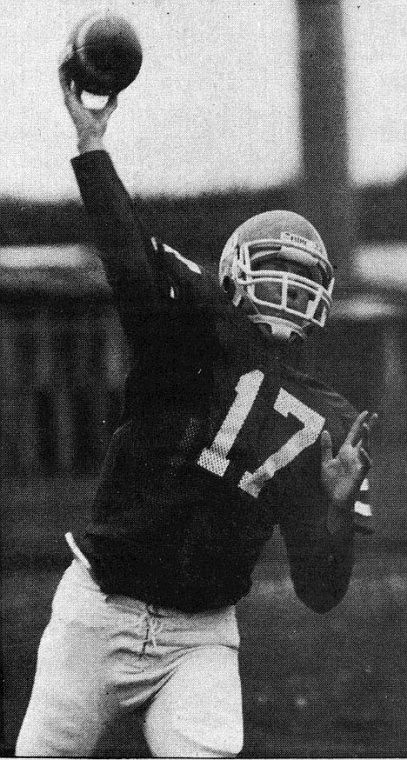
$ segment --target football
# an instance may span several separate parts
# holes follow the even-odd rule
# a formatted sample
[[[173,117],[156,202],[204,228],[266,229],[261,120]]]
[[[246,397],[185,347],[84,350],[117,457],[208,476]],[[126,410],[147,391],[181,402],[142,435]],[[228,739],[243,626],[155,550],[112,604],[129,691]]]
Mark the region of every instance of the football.
[[[73,30],[68,41],[68,54],[65,59],[64,66],[67,73],[78,89],[99,96],[106,96],[117,93],[126,88],[133,82],[139,73],[142,62],[142,48],[137,34],[131,23],[122,17],[106,13],[98,13],[84,18]]]

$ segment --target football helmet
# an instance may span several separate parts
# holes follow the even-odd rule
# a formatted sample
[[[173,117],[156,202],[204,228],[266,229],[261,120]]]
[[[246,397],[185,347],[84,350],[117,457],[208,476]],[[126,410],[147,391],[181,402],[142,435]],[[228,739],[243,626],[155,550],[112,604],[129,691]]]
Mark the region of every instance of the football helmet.
[[[334,282],[333,271],[323,242],[319,234],[310,222],[294,212],[277,210],[262,213],[251,218],[238,227],[226,243],[221,256],[219,268],[220,287],[229,292],[233,289],[233,304],[237,306],[242,303],[246,303],[249,318],[271,337],[281,340],[290,340],[293,336],[305,337],[307,328],[313,325],[323,327],[331,307]]]

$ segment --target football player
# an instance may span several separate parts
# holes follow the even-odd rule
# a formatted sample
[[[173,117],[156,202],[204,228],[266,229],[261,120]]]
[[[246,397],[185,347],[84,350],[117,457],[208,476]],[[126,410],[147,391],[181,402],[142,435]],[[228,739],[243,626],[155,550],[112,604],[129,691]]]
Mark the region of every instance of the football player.
[[[132,355],[131,369],[126,381],[123,414],[108,451],[95,500],[93,518],[83,536],[74,532],[66,537],[75,557],[56,591],[51,619],[40,644],[34,688],[17,746],[18,756],[90,756],[105,728],[123,711],[139,711],[148,746],[154,757],[234,757],[242,748],[242,710],[238,658],[239,639],[234,606],[250,589],[252,572],[263,546],[278,525],[285,540],[293,584],[299,599],[320,614],[339,604],[348,587],[353,563],[354,504],[370,466],[369,433],[376,417],[365,411],[358,415],[342,396],[300,370],[298,348],[311,330],[323,327],[332,303],[333,273],[321,236],[308,221],[291,211],[268,211],[248,220],[228,239],[221,257],[218,284],[199,266],[145,231],[103,145],[103,136],[116,100],[97,113],[86,109],[61,68],[61,82],[66,104],[77,130],[79,154],[72,162],[83,200],[95,231],[98,249]]]

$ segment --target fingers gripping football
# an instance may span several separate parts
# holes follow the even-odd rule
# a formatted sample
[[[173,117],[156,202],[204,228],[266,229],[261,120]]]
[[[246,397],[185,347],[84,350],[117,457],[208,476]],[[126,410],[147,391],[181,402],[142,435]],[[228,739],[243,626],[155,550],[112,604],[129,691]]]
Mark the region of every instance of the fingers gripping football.
[[[97,122],[106,122],[117,106],[117,94],[110,94],[104,107],[96,110],[89,109],[84,106],[81,101],[81,91],[68,74],[63,59],[58,70],[59,79],[65,103],[72,116],[82,117],[89,120],[93,119]]]
[[[68,111],[76,128],[78,139],[78,144],[89,149],[98,149],[103,147],[102,142],[110,117],[117,106],[117,95],[114,94],[110,95],[106,104],[103,108],[96,110],[86,108],[81,101],[81,93],[75,84],[70,78],[67,73],[63,62],[59,69],[59,79],[65,104]]]
[[[353,510],[353,505],[361,485],[371,465],[370,446],[370,434],[377,419],[377,414],[364,411],[357,417],[336,456],[333,458],[331,437],[327,429],[323,431],[321,437],[321,480],[330,502],[338,510]]]

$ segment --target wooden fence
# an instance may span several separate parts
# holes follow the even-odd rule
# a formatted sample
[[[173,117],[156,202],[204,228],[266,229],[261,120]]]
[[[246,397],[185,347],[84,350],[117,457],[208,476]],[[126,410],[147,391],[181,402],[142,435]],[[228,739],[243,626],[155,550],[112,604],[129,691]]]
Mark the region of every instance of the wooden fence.
[[[11,302],[1,305],[0,312],[1,465],[1,475],[8,477],[33,477],[67,472],[90,473],[97,468],[102,458],[114,424],[120,413],[122,385],[126,370],[126,352],[121,328],[114,310],[107,299],[89,302],[30,299],[20,295]]]

